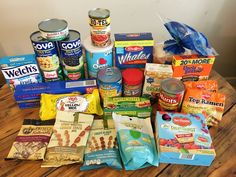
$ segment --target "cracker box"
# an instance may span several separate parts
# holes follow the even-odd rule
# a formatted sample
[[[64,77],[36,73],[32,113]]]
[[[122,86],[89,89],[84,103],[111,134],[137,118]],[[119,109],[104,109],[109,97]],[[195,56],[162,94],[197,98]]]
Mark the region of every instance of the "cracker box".
[[[160,83],[163,79],[172,77],[173,72],[172,70],[172,66],[170,65],[165,64],[161,64],[147,63],[145,69],[145,79],[143,88],[143,92],[142,96],[155,99],[159,93],[160,91]]]
[[[183,81],[190,81],[207,80],[211,71],[215,58],[214,56],[210,56],[204,57],[206,56],[192,55],[181,55],[183,56],[178,55],[174,55],[173,58],[172,64],[173,68],[173,77],[174,77]]]
[[[134,67],[137,68],[144,68],[146,63],[152,63],[153,59],[153,47],[154,43],[153,38],[151,33],[125,33],[123,34],[115,34],[115,62],[117,67],[121,69]]]
[[[42,81],[41,73],[40,72],[37,63],[35,59],[35,55],[33,54],[26,54],[28,55],[11,56],[7,56],[0,59],[0,68],[5,78],[7,83],[11,89],[12,90],[14,91],[16,86],[19,85],[29,84],[36,83],[41,83]]]
[[[212,141],[206,124],[205,119],[203,114],[189,114],[179,113],[161,112],[157,112],[156,117],[156,121],[155,125],[157,134],[156,135],[157,142],[157,146],[159,150],[159,155],[160,163],[182,164],[189,165],[210,166],[216,155],[215,151],[212,145]]]

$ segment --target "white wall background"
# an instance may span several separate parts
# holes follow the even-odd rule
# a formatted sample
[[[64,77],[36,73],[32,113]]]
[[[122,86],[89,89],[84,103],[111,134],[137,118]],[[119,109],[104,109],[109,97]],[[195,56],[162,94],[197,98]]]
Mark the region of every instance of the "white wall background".
[[[7,55],[16,55],[28,53],[32,53],[33,51],[29,37],[31,33],[37,30],[37,26],[39,22],[47,18],[58,18],[65,19],[69,24],[70,28],[80,31],[82,36],[82,40],[89,35],[88,12],[91,9],[97,7],[108,8],[111,12],[111,21],[112,33],[125,32],[152,32],[155,40],[160,42],[169,38],[169,36],[158,17],[158,14],[171,19],[185,23],[206,34],[211,44],[217,51],[220,55],[217,59],[214,68],[220,73],[236,85],[236,52],[236,0],[88,0],[86,1],[78,0],[0,0],[0,57]]]

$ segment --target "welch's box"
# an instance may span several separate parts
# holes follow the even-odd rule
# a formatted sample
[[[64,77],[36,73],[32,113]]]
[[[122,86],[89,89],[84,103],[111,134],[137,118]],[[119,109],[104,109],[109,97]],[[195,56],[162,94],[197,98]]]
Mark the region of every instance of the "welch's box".
[[[132,67],[139,68],[145,68],[145,64],[148,63],[152,63],[153,59],[153,49],[154,41],[151,33],[125,33],[121,34],[115,34],[115,59],[116,67],[121,68],[119,69],[130,68],[134,68]]]

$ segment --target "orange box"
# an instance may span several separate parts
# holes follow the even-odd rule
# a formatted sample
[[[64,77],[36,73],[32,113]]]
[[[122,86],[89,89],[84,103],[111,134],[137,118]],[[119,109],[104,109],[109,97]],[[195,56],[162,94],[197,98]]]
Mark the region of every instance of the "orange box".
[[[178,79],[184,82],[185,81],[190,81],[207,80],[211,71],[215,58],[214,56],[209,56],[189,55],[181,55],[183,56],[178,55],[174,55],[173,58],[172,64],[173,70],[173,77]]]

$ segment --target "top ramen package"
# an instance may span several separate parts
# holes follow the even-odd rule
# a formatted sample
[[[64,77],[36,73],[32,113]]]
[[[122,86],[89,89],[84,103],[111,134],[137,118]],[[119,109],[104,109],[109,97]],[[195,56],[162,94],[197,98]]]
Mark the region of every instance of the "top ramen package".
[[[12,90],[14,91],[16,85],[21,85],[34,83],[38,83],[42,82],[42,78],[36,61],[35,59],[35,55],[31,54],[26,55],[12,56],[7,56],[0,59],[0,68],[5,78],[7,83]]]
[[[43,159],[46,151],[46,148],[50,139],[53,128],[54,122],[54,120],[47,121],[43,121],[30,119],[25,119],[21,128],[16,138],[8,155],[6,159],[12,159],[33,160],[39,160]]]
[[[224,110],[225,104],[225,95],[221,93],[217,92],[210,92],[205,90],[193,89],[188,89],[184,97],[183,103],[182,104],[182,108],[181,112],[188,113],[203,113],[206,119],[207,125],[212,126],[217,126],[220,121],[221,121]]]
[[[190,81],[184,82],[186,89],[201,89],[210,91],[215,92],[218,90],[218,86],[217,81],[213,80],[207,80],[205,81]]]
[[[117,139],[118,141],[120,154],[126,170],[134,170],[150,166],[150,165],[159,166],[158,159],[157,151],[156,147],[152,128],[150,118],[141,118],[124,116],[113,113],[113,118],[115,125],[117,133]]]
[[[104,167],[111,167],[115,169],[122,169],[122,167],[119,153],[117,144],[116,133],[113,120],[112,119],[110,120],[94,120],[93,125],[92,125],[89,137],[85,151],[84,161],[84,165],[79,169],[83,170],[87,170],[99,168]]]
[[[46,153],[45,158],[41,166],[44,167],[57,167],[70,164],[77,163],[82,163],[85,150],[89,134],[93,121],[94,116],[92,115],[80,113],[68,112],[58,111],[55,124],[53,128],[53,133],[47,148],[47,152]]]

